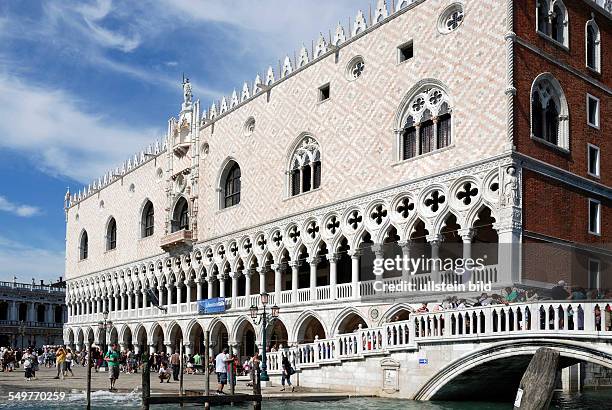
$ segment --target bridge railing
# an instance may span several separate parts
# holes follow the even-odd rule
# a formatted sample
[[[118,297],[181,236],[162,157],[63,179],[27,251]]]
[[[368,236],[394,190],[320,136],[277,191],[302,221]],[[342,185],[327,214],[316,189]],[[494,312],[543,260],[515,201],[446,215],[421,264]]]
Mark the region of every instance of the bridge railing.
[[[413,315],[414,335],[416,340],[476,337],[492,337],[508,334],[523,334],[528,335],[539,333],[577,336],[612,335],[612,326],[606,324],[612,323],[612,301],[539,301],[527,303],[518,303],[507,305],[497,305],[426,313]]]
[[[601,337],[612,340],[612,301],[539,301],[535,302],[487,306],[414,314],[408,320],[393,322],[370,328],[360,328],[350,333],[339,334],[327,339],[316,339],[311,343],[305,343],[276,352],[268,353],[268,370],[273,374],[279,374],[282,370],[282,358],[286,355],[294,368],[299,369],[338,363],[344,360],[352,360],[374,355],[385,355],[398,350],[416,350],[419,343],[459,340],[518,337],[524,336]]]

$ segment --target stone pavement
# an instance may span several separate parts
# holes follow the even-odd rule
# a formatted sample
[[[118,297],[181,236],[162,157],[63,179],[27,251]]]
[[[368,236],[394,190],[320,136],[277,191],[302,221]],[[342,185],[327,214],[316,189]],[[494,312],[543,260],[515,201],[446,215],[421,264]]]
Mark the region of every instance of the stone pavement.
[[[0,373],[0,392],[4,397],[8,392],[29,391],[51,391],[80,392],[86,390],[86,367],[76,366],[73,370],[75,376],[68,376],[61,380],[54,379],[56,368],[41,368],[36,374],[37,380],[25,381],[22,369],[17,369],[17,371]],[[298,387],[293,393],[289,390],[280,392],[281,386],[262,387],[262,393],[265,398],[284,399],[317,400],[333,400],[351,397],[370,397],[346,392]],[[121,373],[116,385],[119,392],[126,393],[140,390],[142,373],[132,374]],[[179,382],[159,383],[156,373],[151,373],[151,394],[178,394]],[[191,375],[184,374],[184,389],[190,391],[204,391],[205,378],[203,374]],[[92,372],[92,391],[107,391],[109,387],[108,372]],[[236,393],[252,393],[252,388],[246,386],[246,381],[237,380]],[[214,392],[217,387],[215,374],[211,374],[210,381],[210,391]],[[224,391],[229,392],[229,388],[226,385]]]

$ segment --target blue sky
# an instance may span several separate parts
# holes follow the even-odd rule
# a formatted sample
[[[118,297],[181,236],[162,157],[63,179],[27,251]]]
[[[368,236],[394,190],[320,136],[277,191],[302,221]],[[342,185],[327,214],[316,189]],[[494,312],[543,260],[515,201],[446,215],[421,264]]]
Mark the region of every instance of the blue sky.
[[[360,7],[366,14],[371,0],[243,0],[67,1],[4,0],[0,5],[0,280],[30,281],[34,278],[49,281],[63,275],[65,236],[63,199],[67,186],[74,192],[163,135],[167,119],[179,110],[182,94],[180,83],[183,71],[192,79],[194,95],[207,106],[236,89],[240,91],[244,81],[252,83],[257,73],[263,74],[269,65],[276,67],[280,59],[317,39],[319,32],[328,33],[340,20],[346,26],[349,16],[352,20]]]

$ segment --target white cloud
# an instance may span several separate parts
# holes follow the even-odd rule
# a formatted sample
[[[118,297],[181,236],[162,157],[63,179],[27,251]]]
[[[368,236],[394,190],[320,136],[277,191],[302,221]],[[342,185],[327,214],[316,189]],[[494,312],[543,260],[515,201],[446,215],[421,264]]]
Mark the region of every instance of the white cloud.
[[[41,213],[41,211],[38,207],[27,205],[13,203],[6,198],[0,195],[0,211],[8,212],[16,215],[22,217],[29,217],[37,215]]]
[[[0,236],[0,280],[13,281],[13,276],[17,276],[17,281],[29,283],[32,278],[41,279],[47,281],[51,280],[55,281],[59,276],[64,276],[65,266],[65,259],[63,251],[55,251],[34,247]]]
[[[105,19],[113,16],[116,11],[111,0],[99,0],[93,3],[50,2],[45,4],[45,10],[49,19],[53,22],[61,22],[62,26],[67,26],[72,28],[79,32],[80,36],[79,40],[83,41],[84,37],[93,43],[105,48],[117,49],[127,53],[133,51],[140,45],[141,41],[140,36],[137,31],[133,33],[129,33],[130,29],[135,26],[129,22],[125,25],[121,25],[123,32],[119,29],[112,30],[103,26]]]
[[[31,157],[34,164],[53,174],[64,175],[85,183],[97,178],[110,168],[118,166],[120,162],[152,142],[156,136],[161,135],[161,129],[134,128],[97,114],[85,112],[81,108],[85,103],[62,91],[29,84],[18,78],[0,74],[0,146],[15,149]]]

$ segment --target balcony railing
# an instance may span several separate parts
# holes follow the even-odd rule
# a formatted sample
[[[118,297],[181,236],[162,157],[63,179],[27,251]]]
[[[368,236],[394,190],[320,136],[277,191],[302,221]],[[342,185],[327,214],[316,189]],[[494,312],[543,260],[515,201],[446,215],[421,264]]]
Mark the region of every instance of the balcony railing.
[[[185,245],[191,245],[193,240],[192,230],[180,230],[167,235],[161,238],[160,245],[165,251],[176,246]]]
[[[52,293],[65,293],[65,288],[57,287],[46,285],[34,284],[20,283],[14,282],[0,281],[0,288],[6,288],[23,290],[38,291],[42,291]]]
[[[44,327],[61,328],[63,325],[63,323],[53,323],[32,321],[28,321],[6,320],[0,320],[0,326],[18,327],[24,324],[26,328],[37,328]]]
[[[389,290],[390,285],[399,285],[402,281],[401,276],[379,280],[362,281],[355,283],[344,283],[333,286],[329,285],[315,287],[314,291],[310,288],[298,288],[294,298],[294,290],[285,290],[280,292],[280,299],[275,292],[269,292],[269,304],[283,306],[302,304],[314,304],[324,302],[333,303],[339,301],[372,299],[391,294],[395,297],[407,296],[408,293]],[[439,272],[435,273],[426,273],[410,276],[409,281],[414,287],[424,286],[435,277],[437,281],[446,284],[461,283],[462,277],[451,272]],[[158,308],[148,307],[114,311],[110,313],[110,320],[153,317],[162,314]],[[247,296],[226,297],[226,309],[231,311],[242,310],[247,310],[253,305],[260,305],[260,294]],[[166,314],[173,315],[190,315],[198,312],[197,302],[186,302],[188,303],[172,304],[168,305]],[[495,281],[497,277],[497,265],[490,265],[472,273],[472,281],[485,279]],[[69,316],[69,323],[81,323],[96,322],[102,319],[102,315],[97,313],[83,315]]]

